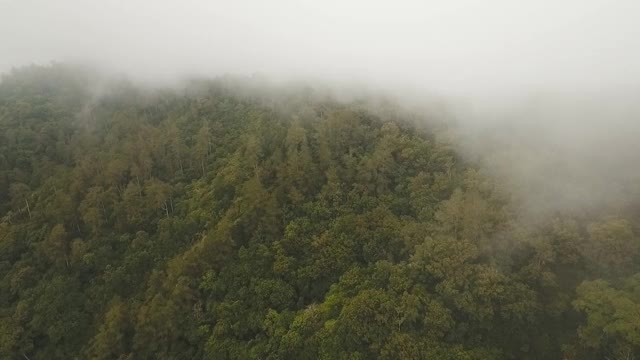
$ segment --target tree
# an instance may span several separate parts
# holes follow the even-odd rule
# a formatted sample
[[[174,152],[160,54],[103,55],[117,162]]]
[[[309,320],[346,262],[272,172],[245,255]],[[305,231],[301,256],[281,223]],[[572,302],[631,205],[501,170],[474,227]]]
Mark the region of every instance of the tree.
[[[581,342],[585,347],[595,350],[600,356],[618,359],[632,359],[640,350],[640,308],[640,273],[626,280],[625,286],[621,289],[612,288],[610,284],[604,280],[586,281],[577,288],[577,298],[574,302],[574,308],[586,314],[586,324],[581,325],[578,331],[578,336]]]
[[[68,251],[69,253],[69,236],[65,230],[64,225],[60,224],[56,224],[52,229],[44,242],[42,250],[47,257],[55,264],[59,266],[69,266]]]
[[[196,138],[194,149],[195,156],[200,165],[202,172],[202,176],[206,175],[205,174],[205,164],[209,155],[211,151],[212,145],[212,137],[209,126],[205,123],[198,131]]]
[[[152,178],[146,182],[145,187],[145,192],[147,196],[154,206],[162,210],[167,218],[173,210],[172,190],[171,186],[159,180]]]
[[[130,323],[130,315],[126,305],[119,298],[115,298],[111,303],[100,328],[91,341],[87,352],[87,356],[92,359],[110,359],[127,360],[132,359],[130,352],[130,347],[132,331]]]
[[[17,212],[21,212],[26,211],[30,220],[32,217],[31,206],[29,200],[31,196],[31,191],[29,187],[25,184],[21,183],[15,183],[10,185],[10,196],[13,210]]]
[[[613,218],[609,218],[597,223],[593,223],[588,226],[589,241],[584,246],[584,253],[591,265],[597,273],[616,276],[627,275],[635,271],[640,263],[640,239],[634,235],[631,225],[628,220]]]

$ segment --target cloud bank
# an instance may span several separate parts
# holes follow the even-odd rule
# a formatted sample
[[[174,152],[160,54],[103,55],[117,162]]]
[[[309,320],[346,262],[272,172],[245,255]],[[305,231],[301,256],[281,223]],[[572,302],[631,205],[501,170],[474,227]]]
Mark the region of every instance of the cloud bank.
[[[21,64],[55,61],[86,61],[141,76],[162,78],[187,74],[217,75],[223,73],[246,74],[258,73],[286,77],[296,76],[349,79],[383,85],[406,85],[446,94],[486,94],[539,91],[636,87],[640,76],[640,27],[637,23],[640,4],[632,0],[607,1],[603,0],[521,1],[492,0],[414,1],[311,1],[305,0],[165,1],[1,0],[0,6],[0,71]]]

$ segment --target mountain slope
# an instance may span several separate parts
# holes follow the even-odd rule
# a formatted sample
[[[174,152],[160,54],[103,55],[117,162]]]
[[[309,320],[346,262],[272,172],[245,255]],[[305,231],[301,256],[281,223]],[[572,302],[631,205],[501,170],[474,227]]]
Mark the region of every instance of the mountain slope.
[[[190,82],[181,90],[145,90],[122,80],[105,79],[89,71],[61,65],[20,69],[5,77],[0,84],[0,354],[6,358],[55,359],[343,359],[484,359],[597,358],[639,351],[637,319],[640,249],[636,223],[625,213],[586,215],[561,214],[537,225],[521,222],[508,195],[495,181],[459,156],[450,145],[439,141],[438,128],[420,125],[392,112],[373,111],[363,102],[341,103],[301,89],[268,95],[230,79]]]

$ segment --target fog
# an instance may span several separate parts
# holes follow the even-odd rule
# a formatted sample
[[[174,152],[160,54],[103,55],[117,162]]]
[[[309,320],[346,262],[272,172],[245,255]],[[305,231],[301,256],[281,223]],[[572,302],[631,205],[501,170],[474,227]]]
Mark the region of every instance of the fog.
[[[461,151],[504,177],[529,203],[552,208],[594,205],[606,199],[628,198],[640,175],[640,120],[640,22],[640,2],[632,0],[510,1],[505,0],[397,1],[248,1],[164,1],[0,0],[0,73],[25,64],[45,64],[52,61],[87,63],[147,82],[167,83],[186,76],[252,75],[257,73],[275,80],[301,80],[353,86],[383,91],[414,105],[435,98],[444,99],[461,132],[455,137]]]

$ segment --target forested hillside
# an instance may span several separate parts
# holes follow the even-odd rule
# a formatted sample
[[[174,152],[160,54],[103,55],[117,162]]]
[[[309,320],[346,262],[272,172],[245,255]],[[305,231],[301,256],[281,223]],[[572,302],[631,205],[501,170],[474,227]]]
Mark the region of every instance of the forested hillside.
[[[393,108],[372,107],[361,101],[339,102],[304,88],[270,94],[246,90],[231,79],[189,81],[182,89],[144,89],[121,79],[106,79],[89,71],[63,65],[21,68],[3,77],[0,86],[0,359],[511,359],[632,359],[640,357],[640,211],[628,204],[608,204],[596,210],[555,213],[534,221],[519,216],[520,204],[482,167],[467,161],[440,134],[452,130],[423,121]]]

